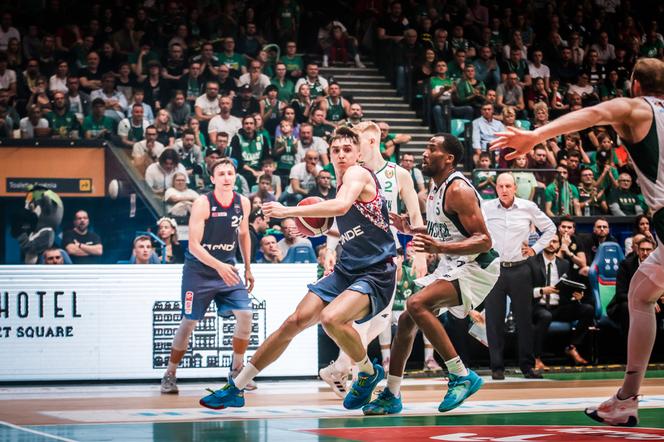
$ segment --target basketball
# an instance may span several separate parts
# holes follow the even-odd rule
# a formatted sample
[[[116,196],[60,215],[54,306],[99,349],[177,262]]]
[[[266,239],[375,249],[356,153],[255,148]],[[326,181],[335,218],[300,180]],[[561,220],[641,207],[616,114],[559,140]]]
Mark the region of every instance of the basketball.
[[[308,237],[324,235],[329,230],[333,223],[334,218],[303,217],[296,217],[295,221],[298,231],[303,235]],[[324,201],[321,197],[306,197],[298,203],[298,206],[314,204]]]

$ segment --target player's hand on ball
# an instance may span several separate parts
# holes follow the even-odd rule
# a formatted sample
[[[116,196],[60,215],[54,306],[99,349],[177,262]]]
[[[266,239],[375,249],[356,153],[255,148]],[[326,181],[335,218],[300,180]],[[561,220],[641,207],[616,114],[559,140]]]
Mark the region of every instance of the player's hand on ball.
[[[250,269],[246,268],[245,271],[245,284],[247,285],[247,289],[250,293],[253,289],[255,280],[252,273]]]
[[[270,202],[262,204],[262,210],[265,215],[276,218],[283,218],[287,217],[286,212],[287,208],[280,203],[276,202]]]
[[[442,249],[442,244],[429,235],[423,234],[416,234],[413,240],[413,244],[416,252],[436,253],[436,254],[445,252]]]
[[[234,266],[220,262],[217,267],[217,271],[220,276],[225,283],[230,286],[238,284],[240,282],[240,278],[238,274],[238,270]]]

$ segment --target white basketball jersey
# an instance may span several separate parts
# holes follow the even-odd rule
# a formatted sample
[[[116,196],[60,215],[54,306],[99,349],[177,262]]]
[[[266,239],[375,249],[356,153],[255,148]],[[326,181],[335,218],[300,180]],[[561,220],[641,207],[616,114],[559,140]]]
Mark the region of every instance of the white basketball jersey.
[[[398,213],[398,206],[399,188],[396,173],[397,164],[388,161],[379,171],[375,172],[375,175],[380,184],[382,192],[387,204],[388,212]],[[401,247],[397,234],[397,230],[392,226],[390,226],[397,248]]]
[[[631,144],[623,141],[635,167],[638,178],[638,182],[645,200],[652,211],[656,212],[664,207],[664,99],[655,97],[642,97],[651,105],[653,112],[653,121],[650,130],[644,139],[637,143]]]
[[[399,188],[396,173],[397,165],[392,162],[386,162],[384,166],[378,171],[374,173],[380,184],[382,191],[387,202],[387,207],[389,212],[397,213],[398,207]]]
[[[429,235],[440,241],[447,242],[458,242],[471,236],[465,230],[457,215],[444,212],[445,197],[445,193],[448,186],[455,180],[462,180],[476,192],[477,200],[471,203],[480,205],[481,197],[469,180],[460,171],[455,171],[442,183],[440,187],[436,187],[433,181],[427,198],[426,205],[427,230]],[[445,264],[448,268],[454,268],[474,260],[479,254],[467,255],[457,255],[441,254],[439,268]]]

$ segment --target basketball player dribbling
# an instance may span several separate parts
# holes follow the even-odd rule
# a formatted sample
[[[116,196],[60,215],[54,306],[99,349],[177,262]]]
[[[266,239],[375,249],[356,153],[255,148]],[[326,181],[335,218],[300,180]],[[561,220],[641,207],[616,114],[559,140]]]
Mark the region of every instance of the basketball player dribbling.
[[[385,197],[389,212],[397,212],[399,198],[403,202],[409,217],[412,226],[423,226],[418,199],[410,173],[403,168],[392,162],[386,161],[382,156],[380,150],[380,129],[376,123],[367,120],[352,127],[359,134],[361,157],[364,166],[373,171],[380,184],[381,190]],[[389,363],[393,299],[385,310],[366,322],[353,324],[366,348],[378,335],[381,339],[381,351],[383,358],[383,366],[385,370]],[[343,399],[347,392],[348,376],[351,372],[352,364],[351,358],[340,349],[339,356],[330,365],[320,370],[319,375],[331,388],[336,395]],[[328,273],[333,269],[335,262],[335,250],[339,239],[332,235],[328,235],[325,269]],[[416,254],[413,261],[413,270],[416,277],[424,277],[427,270],[426,258],[425,254]],[[434,369],[441,369],[432,357],[426,362]],[[401,247],[395,229],[391,227],[397,249]],[[400,271],[400,260],[396,260],[398,274]],[[425,348],[428,343],[425,339]]]
[[[507,160],[529,151],[537,144],[551,138],[597,125],[612,125],[626,147],[634,166],[645,201],[654,214],[653,222],[658,238],[664,238],[664,61],[652,58],[641,58],[635,63],[631,80],[631,95],[636,98],[616,98],[591,107],[581,109],[563,116],[531,132],[511,128],[497,137],[492,143],[491,149],[498,149],[509,146],[517,151],[508,155]],[[638,423],[638,396],[656,336],[655,302],[664,295],[664,251],[659,246],[648,258],[641,263],[631,280],[628,295],[630,323],[629,329],[627,366],[622,386],[612,397],[598,406],[585,409],[586,414],[594,420],[612,425],[633,426]]]
[[[389,304],[395,287],[396,265],[392,262],[397,253],[390,230],[388,211],[375,176],[367,169],[358,165],[360,153],[358,136],[353,130],[339,127],[330,142],[331,159],[338,179],[337,198],[305,206],[285,207],[278,203],[267,203],[262,206],[266,215],[277,218],[294,217],[335,217],[341,236],[342,252],[333,272],[308,286],[309,290],[293,313],[258,349],[251,360],[235,379],[230,379],[226,386],[199,400],[202,406],[215,409],[244,406],[244,390],[248,382],[283,353],[294,337],[307,328],[320,322],[329,336],[359,365],[358,378],[344,399],[344,408],[359,409],[368,402],[375,387],[385,376],[381,365],[370,362],[366,350],[351,323],[367,321],[380,312]]]

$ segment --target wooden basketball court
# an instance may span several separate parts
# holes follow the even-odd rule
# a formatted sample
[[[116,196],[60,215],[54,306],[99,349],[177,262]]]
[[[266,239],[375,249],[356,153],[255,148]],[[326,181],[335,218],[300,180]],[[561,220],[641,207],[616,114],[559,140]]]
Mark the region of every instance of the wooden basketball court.
[[[485,376],[485,386],[458,409],[441,415],[436,409],[445,391],[444,378],[406,379],[403,386],[404,410],[400,415],[380,417],[364,417],[359,410],[351,411],[343,409],[341,402],[321,380],[260,381],[258,390],[246,393],[246,408],[215,411],[200,407],[198,401],[208,387],[218,388],[221,384],[181,383],[179,396],[160,395],[158,382],[147,384],[70,384],[62,386],[0,386],[0,441],[232,441],[255,440],[265,441],[402,440],[414,441],[425,440],[577,441],[614,440],[664,440],[664,371],[652,371],[644,383],[639,427],[632,429],[602,426],[587,418],[582,411],[586,406],[595,405],[615,392],[620,379],[620,372],[546,375],[544,380],[525,380],[517,376],[510,376],[504,381],[493,381]]]

